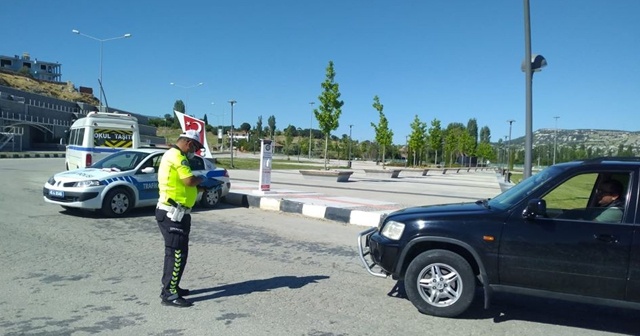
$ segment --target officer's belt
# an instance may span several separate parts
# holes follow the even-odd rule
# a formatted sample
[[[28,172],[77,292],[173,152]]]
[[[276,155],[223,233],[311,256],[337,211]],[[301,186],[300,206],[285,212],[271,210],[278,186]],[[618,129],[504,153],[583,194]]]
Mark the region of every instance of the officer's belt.
[[[171,205],[167,205],[163,203],[159,202],[157,204],[157,209],[163,210],[166,211],[170,211],[172,207]],[[185,210],[185,214],[190,214],[191,212],[191,208],[186,208]]]

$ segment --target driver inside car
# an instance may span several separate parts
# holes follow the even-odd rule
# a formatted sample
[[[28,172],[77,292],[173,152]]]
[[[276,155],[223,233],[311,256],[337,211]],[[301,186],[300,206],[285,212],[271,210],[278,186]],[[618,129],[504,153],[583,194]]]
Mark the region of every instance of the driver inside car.
[[[604,208],[594,219],[594,221],[602,222],[615,223],[621,222],[623,216],[624,202],[622,198],[623,190],[622,184],[616,180],[608,180],[603,182],[602,182],[596,192],[597,201],[600,208]]]

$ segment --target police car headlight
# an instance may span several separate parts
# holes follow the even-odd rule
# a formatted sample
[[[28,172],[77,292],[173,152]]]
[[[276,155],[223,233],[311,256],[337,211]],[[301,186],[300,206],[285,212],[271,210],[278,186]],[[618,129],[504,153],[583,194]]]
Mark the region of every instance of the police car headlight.
[[[75,182],[74,187],[88,187],[97,186],[101,185],[100,181],[96,180],[88,180],[84,181]]]
[[[54,176],[52,176],[48,179],[47,183],[51,185],[55,185],[55,181]]]
[[[391,221],[386,222],[383,227],[381,233],[381,235],[389,239],[394,240],[399,240],[403,233],[405,226],[405,224],[391,220]]]

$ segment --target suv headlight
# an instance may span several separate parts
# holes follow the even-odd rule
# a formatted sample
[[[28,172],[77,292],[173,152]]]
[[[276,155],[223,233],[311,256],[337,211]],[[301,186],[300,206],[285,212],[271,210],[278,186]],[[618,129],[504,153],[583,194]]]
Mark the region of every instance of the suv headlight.
[[[399,240],[403,233],[405,226],[405,224],[391,220],[384,224],[383,229],[382,227],[381,235],[389,239],[394,240]]]
[[[97,186],[101,185],[100,181],[96,180],[87,180],[83,181],[75,182],[74,187],[88,187]]]

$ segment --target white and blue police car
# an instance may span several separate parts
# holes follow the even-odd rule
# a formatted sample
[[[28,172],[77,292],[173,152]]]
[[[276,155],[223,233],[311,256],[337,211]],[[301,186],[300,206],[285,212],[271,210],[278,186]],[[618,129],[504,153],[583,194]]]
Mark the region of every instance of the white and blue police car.
[[[155,206],[159,197],[157,174],[162,155],[166,152],[167,148],[159,148],[152,147],[125,150],[115,153],[95,163],[91,167],[62,172],[54,175],[45,184],[43,190],[44,201],[59,205],[68,210],[78,209],[99,210],[105,215],[111,217],[116,217],[124,215],[132,208],[149,206]],[[223,168],[217,168],[213,162],[200,156],[196,156],[190,160],[191,169],[195,175],[202,175],[222,181],[221,188],[216,188],[198,193],[197,204],[209,208],[216,206],[220,199],[228,194],[230,187],[230,182],[228,171]]]

